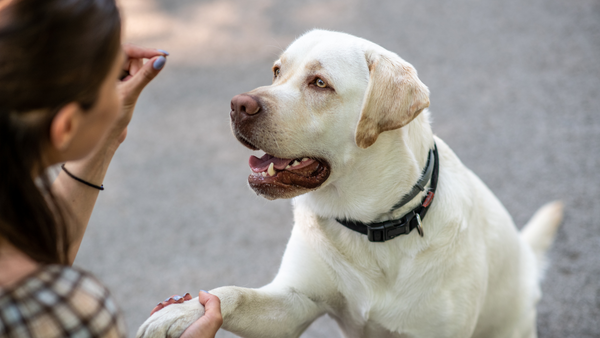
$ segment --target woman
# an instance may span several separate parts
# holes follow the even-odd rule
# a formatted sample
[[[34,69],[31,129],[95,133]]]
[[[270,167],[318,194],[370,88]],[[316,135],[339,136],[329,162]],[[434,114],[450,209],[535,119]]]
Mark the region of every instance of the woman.
[[[121,22],[114,0],[0,0],[0,157],[2,162],[0,176],[0,337],[62,337],[67,336],[114,337],[125,336],[123,322],[108,291],[89,274],[71,267],[84,234],[105,174],[113,155],[125,138],[137,98],[142,90],[164,67],[168,53],[159,50],[120,45]],[[186,337],[213,337],[221,324],[220,305],[217,297],[200,291],[199,298],[207,313],[185,331]],[[64,162],[63,170],[52,185],[46,174],[47,167]],[[157,306],[154,311],[175,302],[182,302],[184,297],[173,297]]]

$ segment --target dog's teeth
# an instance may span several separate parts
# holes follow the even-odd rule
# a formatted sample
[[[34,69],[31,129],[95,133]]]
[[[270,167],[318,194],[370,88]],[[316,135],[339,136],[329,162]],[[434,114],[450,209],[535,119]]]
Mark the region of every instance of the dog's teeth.
[[[267,175],[267,173],[265,172],[263,172],[261,173],[263,177],[266,177]]]
[[[308,158],[304,158],[303,157],[302,162],[308,161],[310,159]]]
[[[291,168],[290,164],[289,166],[288,164],[285,169],[287,169]]]
[[[292,164],[292,166],[296,166],[300,164],[300,161],[299,163],[296,159]]]
[[[276,171],[275,171],[273,162],[270,163],[267,173],[268,171],[269,176],[274,176],[276,173]]]

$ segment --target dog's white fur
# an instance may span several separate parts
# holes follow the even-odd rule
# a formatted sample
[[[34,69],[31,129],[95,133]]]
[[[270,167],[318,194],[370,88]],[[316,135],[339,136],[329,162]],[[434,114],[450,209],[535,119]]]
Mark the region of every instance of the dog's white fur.
[[[224,328],[244,337],[264,338],[298,337],[318,317],[327,313],[337,321],[345,337],[457,337],[536,337],[536,304],[541,296],[539,285],[544,253],[551,243],[562,216],[562,204],[554,203],[542,208],[520,234],[507,211],[480,179],[464,166],[448,146],[433,134],[429,124],[428,90],[419,80],[413,67],[396,55],[371,42],[342,33],[314,30],[295,41],[275,64],[282,69],[272,85],[256,89],[248,94],[263,98],[268,114],[266,122],[282,131],[274,137],[261,139],[261,149],[276,156],[303,154],[326,159],[331,164],[331,175],[321,188],[293,199],[295,224],[277,276],[270,284],[258,289],[223,287],[210,291],[221,299]],[[435,198],[423,223],[425,237],[420,237],[416,231],[384,243],[370,243],[364,235],[351,231],[335,221],[336,217],[371,222],[401,216],[421,202],[423,194],[391,214],[387,212],[418,180],[435,140],[439,151],[439,181]],[[172,305],[154,314],[139,328],[138,337],[178,336],[204,312],[195,298],[181,305]],[[315,74],[324,79],[335,91],[319,91],[306,84],[307,79]]]

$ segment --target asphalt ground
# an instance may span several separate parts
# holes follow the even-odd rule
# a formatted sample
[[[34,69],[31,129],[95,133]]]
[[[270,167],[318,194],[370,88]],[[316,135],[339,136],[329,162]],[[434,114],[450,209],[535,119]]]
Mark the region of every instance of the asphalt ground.
[[[126,40],[171,52],[164,70],[142,95],[126,140],[114,159],[75,264],[91,271],[112,290],[124,312],[131,337],[156,303],[171,295],[228,285],[259,287],[269,282],[277,271],[292,225],[291,204],[286,200],[270,202],[256,196],[246,185],[249,152],[233,138],[229,128],[229,102],[233,96],[271,82],[271,65],[285,47],[304,32],[315,27],[347,32],[371,40],[397,53],[416,67],[422,80],[430,88],[433,129],[488,186],[504,204],[520,228],[543,203],[560,198],[565,204],[565,219],[549,255],[551,264],[542,286],[544,296],[538,308],[539,338],[600,337],[600,111],[600,2],[596,0],[519,0],[485,1],[476,0],[370,1],[349,0],[293,1],[258,0],[252,1],[122,0],[126,26]],[[301,337],[339,337],[337,325],[325,316],[314,323]],[[220,332],[217,337],[234,337],[229,332]]]

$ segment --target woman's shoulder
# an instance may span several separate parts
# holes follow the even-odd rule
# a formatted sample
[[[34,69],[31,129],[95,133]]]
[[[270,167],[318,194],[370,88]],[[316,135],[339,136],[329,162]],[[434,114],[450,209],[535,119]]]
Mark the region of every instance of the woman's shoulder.
[[[77,268],[57,265],[48,265],[41,268],[11,288],[0,293],[0,336],[47,337],[83,336],[90,337],[121,337],[125,335],[124,323],[118,309],[107,288],[100,283],[93,275]]]

